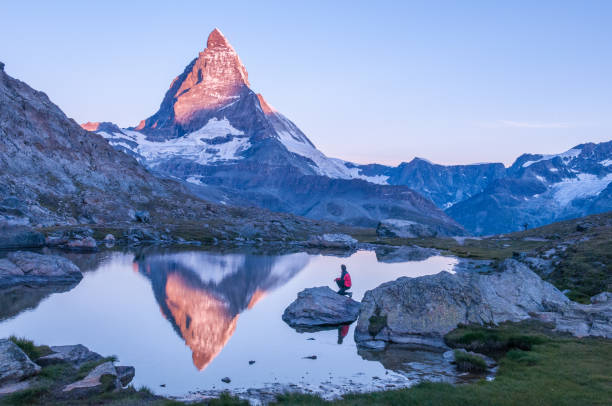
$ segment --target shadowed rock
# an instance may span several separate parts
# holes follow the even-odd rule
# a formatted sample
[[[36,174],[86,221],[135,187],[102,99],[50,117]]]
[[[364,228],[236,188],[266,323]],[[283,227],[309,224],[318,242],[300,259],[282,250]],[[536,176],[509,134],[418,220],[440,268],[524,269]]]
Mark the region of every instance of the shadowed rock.
[[[305,329],[314,327],[338,325],[351,323],[356,320],[359,313],[360,304],[350,298],[336,293],[328,287],[307,288],[299,293],[297,299],[288,306],[283,313],[282,318],[286,323],[295,328]]]
[[[7,258],[0,260],[0,288],[23,284],[34,285],[44,285],[48,283],[58,284],[63,283],[72,283],[80,281],[83,278],[81,272],[77,266],[67,259],[56,255],[44,255],[31,252],[19,251],[8,254]]]
[[[0,339],[0,385],[20,381],[37,374],[41,368],[29,359],[29,358],[18,346],[8,339]]]
[[[42,234],[24,226],[0,225],[0,249],[32,248],[42,247],[45,243],[45,239]]]
[[[97,361],[101,360],[103,358],[101,355],[90,350],[86,347],[80,344],[75,345],[70,345],[54,346],[50,347],[52,353],[42,357],[37,360],[38,365],[44,366],[61,363],[69,363],[76,367],[78,367],[86,362]]]

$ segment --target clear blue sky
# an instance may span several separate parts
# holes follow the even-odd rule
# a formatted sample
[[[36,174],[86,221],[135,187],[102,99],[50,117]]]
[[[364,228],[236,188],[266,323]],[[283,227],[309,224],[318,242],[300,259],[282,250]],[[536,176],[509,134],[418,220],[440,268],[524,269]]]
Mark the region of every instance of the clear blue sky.
[[[612,140],[612,1],[340,1],[243,1],[99,1],[20,1],[4,1],[1,8],[0,55],[8,73],[43,91],[75,121],[113,121],[122,126],[134,125],[156,111],[172,79],[204,48],[207,34],[218,26],[238,52],[249,73],[252,89],[263,94],[269,103],[295,122],[326,155],[362,162],[398,163],[419,156],[445,164],[493,161],[509,163],[522,152],[556,153],[582,142]]]

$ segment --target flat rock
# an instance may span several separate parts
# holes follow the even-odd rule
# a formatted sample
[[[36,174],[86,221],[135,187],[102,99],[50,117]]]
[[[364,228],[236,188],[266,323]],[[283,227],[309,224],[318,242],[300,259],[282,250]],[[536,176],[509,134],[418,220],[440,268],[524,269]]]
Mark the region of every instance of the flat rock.
[[[507,321],[518,321],[529,318],[531,313],[545,311],[553,306],[564,306],[569,303],[569,299],[553,286],[543,280],[525,265],[511,259],[503,262],[498,271],[482,274],[472,271],[459,271],[453,274],[446,272],[415,278],[402,277],[394,281],[385,283],[366,293],[362,302],[357,326],[355,330],[355,340],[358,344],[379,348],[385,343],[417,344],[445,348],[443,336],[461,324],[495,324]]]
[[[65,248],[74,251],[97,251],[97,244],[94,238],[90,236],[82,238],[70,240],[66,243]]]
[[[8,339],[0,339],[0,385],[21,381],[37,374],[41,368],[29,359],[29,358],[18,346]]]
[[[289,325],[296,328],[304,328],[344,324],[349,324],[356,320],[359,313],[360,304],[354,300],[345,296],[338,294],[328,287],[307,288],[299,293],[297,299],[288,306],[281,317]]]
[[[45,239],[44,235],[25,226],[0,225],[0,249],[36,248],[41,247],[45,244]]]
[[[6,259],[0,261],[0,287],[2,288],[21,284],[40,285],[44,285],[50,283],[73,283],[82,280],[82,274],[79,268],[69,260],[63,257],[55,255],[46,255],[23,251],[13,252],[8,254]]]
[[[53,346],[49,348],[54,352],[38,359],[37,362],[39,365],[44,366],[61,363],[69,363],[77,367],[87,362],[100,360],[103,358],[101,355],[90,350],[86,347],[80,344],[74,345]]]
[[[112,362],[106,362],[101,364],[95,368],[83,379],[68,385],[63,388],[63,392],[71,392],[75,391],[75,394],[86,396],[95,393],[99,393],[120,388],[121,384],[118,378],[118,374],[116,369]],[[102,380],[104,376],[108,376],[112,379],[108,388],[104,386]]]

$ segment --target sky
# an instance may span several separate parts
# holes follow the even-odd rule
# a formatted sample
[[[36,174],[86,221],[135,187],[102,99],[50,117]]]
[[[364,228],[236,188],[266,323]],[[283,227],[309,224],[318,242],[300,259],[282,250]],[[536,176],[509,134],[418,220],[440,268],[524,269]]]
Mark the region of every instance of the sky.
[[[204,48],[208,34],[217,26],[233,45],[247,69],[252,89],[263,94],[270,104],[296,123],[321,151],[328,155],[360,163],[397,164],[419,156],[444,165],[494,161],[509,164],[522,153],[560,153],[580,143],[612,141],[612,1],[393,1],[135,1],[106,1],[102,2],[2,0],[0,34],[0,60],[6,64],[5,72],[44,92],[76,122],[109,121],[128,127],[155,113],[171,81]]]

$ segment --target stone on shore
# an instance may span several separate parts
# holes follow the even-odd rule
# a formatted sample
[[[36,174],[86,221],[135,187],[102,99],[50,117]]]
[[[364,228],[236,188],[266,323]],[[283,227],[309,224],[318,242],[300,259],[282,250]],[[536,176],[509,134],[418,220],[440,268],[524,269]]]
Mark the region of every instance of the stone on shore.
[[[82,280],[82,274],[79,268],[69,260],[63,257],[54,255],[46,255],[23,251],[13,252],[8,254],[6,259],[0,261],[0,288],[8,287],[22,284],[37,285],[44,285],[50,283],[73,283]]]
[[[10,225],[4,224],[0,224],[0,249],[38,248],[44,246],[45,242],[45,238],[44,235],[25,226]]]
[[[298,293],[297,299],[288,306],[283,313],[282,318],[286,323],[295,328],[300,329],[304,329],[351,323],[357,319],[359,312],[360,304],[351,298],[338,294],[328,287],[320,287],[308,288]]]
[[[433,228],[413,221],[398,219],[387,219],[379,221],[376,231],[379,237],[400,238],[436,237],[438,233]]]
[[[117,370],[111,361],[100,364],[95,368],[83,379],[72,383],[63,388],[63,392],[70,392],[77,396],[89,396],[93,394],[110,391],[121,388],[121,383],[119,380]]]
[[[37,360],[38,365],[44,366],[61,363],[69,363],[76,367],[80,367],[84,363],[92,361],[100,361],[103,357],[99,354],[90,350],[86,347],[80,344],[75,345],[70,345],[54,346],[50,347],[52,353],[42,357]]]
[[[374,348],[384,347],[388,343],[417,344],[445,348],[443,336],[461,324],[495,324],[507,321],[518,321],[530,318],[532,313],[545,311],[553,306],[564,307],[571,301],[557,289],[543,280],[525,265],[513,260],[506,260],[500,265],[500,270],[482,274],[472,271],[459,271],[453,275],[447,272],[415,278],[402,277],[394,281],[385,283],[366,293],[362,302],[357,326],[355,330],[355,340],[358,344]]]
[[[0,385],[18,382],[35,375],[39,372],[41,368],[29,359],[29,357],[14,343],[8,339],[0,339]]]
[[[315,248],[334,249],[351,250],[357,248],[358,241],[352,237],[346,234],[325,234],[311,237],[307,242],[307,246]]]

